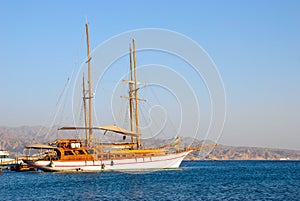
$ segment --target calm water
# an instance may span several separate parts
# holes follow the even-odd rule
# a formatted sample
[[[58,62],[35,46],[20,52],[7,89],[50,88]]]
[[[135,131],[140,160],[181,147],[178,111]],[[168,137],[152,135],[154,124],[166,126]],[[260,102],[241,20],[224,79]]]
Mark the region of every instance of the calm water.
[[[111,200],[300,200],[300,162],[284,161],[271,162],[263,161],[202,161],[200,162],[182,162],[182,170],[164,171],[159,171],[148,173],[121,173],[117,172],[97,173],[56,173],[26,172],[20,173],[5,171],[0,176],[0,200]]]

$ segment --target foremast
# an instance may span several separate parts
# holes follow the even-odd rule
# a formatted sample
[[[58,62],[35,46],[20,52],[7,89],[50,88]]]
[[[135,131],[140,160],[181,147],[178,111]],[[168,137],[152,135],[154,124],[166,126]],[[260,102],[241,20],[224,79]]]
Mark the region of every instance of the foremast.
[[[84,72],[83,75],[82,85],[83,89],[83,101],[84,117],[85,128],[89,127],[88,126],[87,110],[86,107],[86,98],[87,100],[86,93],[85,85]],[[85,146],[87,147],[89,143],[88,141],[89,137],[88,138],[89,134],[87,129],[85,129],[85,137],[86,135],[85,142]]]
[[[90,43],[89,36],[88,25],[86,22],[85,26],[86,30],[87,46],[87,53],[88,59],[87,57],[88,71],[88,97],[86,97],[89,101],[89,110],[88,127],[88,131],[89,135],[87,140],[88,142],[88,146],[91,147],[91,145],[93,137],[93,119],[92,121],[93,113],[93,101],[92,84],[92,77],[91,66],[90,59],[91,61],[90,50]]]
[[[130,111],[129,109],[130,115],[130,131],[133,132],[134,130],[134,122],[133,115],[134,111],[133,100],[133,83],[131,82],[129,82],[129,107]],[[130,44],[129,48],[130,66],[130,78],[129,76],[130,81],[133,80],[132,63],[132,49]],[[134,138],[132,135],[131,139],[131,143],[134,144]]]

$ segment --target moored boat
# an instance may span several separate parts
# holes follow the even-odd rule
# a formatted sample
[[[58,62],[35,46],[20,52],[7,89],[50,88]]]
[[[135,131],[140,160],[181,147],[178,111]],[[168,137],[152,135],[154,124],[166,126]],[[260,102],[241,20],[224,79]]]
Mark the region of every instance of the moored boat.
[[[55,142],[55,145],[49,147],[32,145],[25,147],[29,149],[32,148],[42,150],[43,148],[45,154],[35,157],[37,158],[24,161],[29,165],[44,171],[49,171],[53,172],[60,171],[95,171],[132,170],[136,171],[139,170],[178,168],[184,157],[194,149],[179,150],[173,153],[169,152],[164,148],[160,149],[144,149],[136,150],[124,149],[107,152],[100,154],[91,153],[83,144],[79,139],[60,139]]]
[[[174,142],[161,147],[148,149],[142,147],[139,125],[139,117],[138,104],[139,100],[138,93],[140,82],[137,81],[136,66],[136,54],[135,41],[132,42],[133,52],[130,45],[130,78],[126,81],[129,85],[129,92],[128,96],[129,104],[130,130],[127,130],[114,125],[94,127],[92,119],[93,106],[93,99],[91,73],[89,37],[88,32],[88,24],[86,24],[86,31],[88,48],[88,57],[87,61],[88,67],[88,89],[86,92],[83,78],[83,96],[85,120],[85,127],[63,127],[58,130],[82,130],[86,131],[86,139],[59,139],[47,145],[29,145],[25,148],[30,150],[34,149],[38,151],[35,155],[27,156],[24,161],[29,165],[44,171],[54,172],[67,171],[65,172],[78,171],[135,171],[159,169],[172,169],[179,168],[182,161],[190,152],[211,146],[215,146],[215,144],[200,146],[192,148],[188,147],[177,147],[180,140],[178,137]],[[108,132],[116,134],[121,134],[125,140],[127,135],[131,138],[130,142],[125,142],[95,143],[92,138],[94,129],[104,131],[104,135]],[[86,107],[86,100],[88,100],[88,116]]]
[[[8,151],[2,148],[0,150],[0,168],[4,169],[7,168],[14,166],[18,164],[18,161],[16,159],[10,158],[10,155]]]

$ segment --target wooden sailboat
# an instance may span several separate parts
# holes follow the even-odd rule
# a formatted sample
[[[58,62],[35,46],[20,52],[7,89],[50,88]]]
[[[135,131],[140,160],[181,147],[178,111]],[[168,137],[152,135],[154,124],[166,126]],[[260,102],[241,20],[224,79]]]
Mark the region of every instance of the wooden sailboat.
[[[172,143],[162,147],[153,149],[141,149],[141,137],[139,129],[139,108],[138,85],[136,69],[136,49],[134,39],[132,44],[133,52],[130,45],[130,79],[125,81],[129,84],[129,97],[124,97],[129,99],[130,131],[114,125],[95,127],[93,126],[92,113],[93,100],[90,57],[90,47],[88,29],[88,24],[86,24],[87,45],[88,59],[88,94],[86,93],[83,79],[83,90],[84,112],[86,114],[87,109],[85,103],[88,99],[88,116],[85,115],[85,127],[63,127],[59,130],[86,130],[86,136],[85,142],[79,139],[63,139],[57,140],[53,143],[48,145],[30,145],[25,148],[30,149],[36,149],[45,150],[41,154],[29,157],[24,161],[30,165],[44,171],[98,171],[117,171],[121,170],[132,171],[136,171],[154,169],[171,169],[178,168],[183,160],[190,152],[204,148],[208,146],[215,146],[214,144],[192,148],[184,147],[178,148],[179,139]],[[104,133],[111,132],[125,136],[130,136],[131,142],[125,142],[103,143],[93,144],[93,130],[104,130]],[[89,149],[91,147],[94,149]]]

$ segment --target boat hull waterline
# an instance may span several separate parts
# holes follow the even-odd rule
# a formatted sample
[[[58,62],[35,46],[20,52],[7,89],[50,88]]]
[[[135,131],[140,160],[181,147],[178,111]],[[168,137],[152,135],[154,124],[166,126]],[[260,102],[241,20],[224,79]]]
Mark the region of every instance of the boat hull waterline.
[[[182,161],[192,150],[188,150],[188,151],[160,156],[147,157],[143,158],[129,159],[104,160],[100,161],[101,160],[85,161],[52,161],[46,160],[30,161],[26,161],[27,164],[40,170],[47,172],[89,172],[112,171],[143,171],[159,169],[178,169]]]

